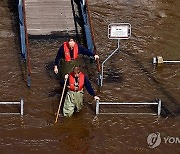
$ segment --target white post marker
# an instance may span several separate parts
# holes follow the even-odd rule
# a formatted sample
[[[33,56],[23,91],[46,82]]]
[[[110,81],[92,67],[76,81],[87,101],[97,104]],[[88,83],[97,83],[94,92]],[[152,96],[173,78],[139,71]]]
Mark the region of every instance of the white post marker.
[[[123,39],[129,39],[131,36],[131,25],[128,23],[112,23],[108,25],[108,38],[111,39],[116,39],[118,40],[117,47],[103,62],[102,65],[102,70],[99,80],[100,86],[102,86],[103,82],[103,77],[104,65],[106,61],[110,58],[119,50],[120,46],[120,40]]]

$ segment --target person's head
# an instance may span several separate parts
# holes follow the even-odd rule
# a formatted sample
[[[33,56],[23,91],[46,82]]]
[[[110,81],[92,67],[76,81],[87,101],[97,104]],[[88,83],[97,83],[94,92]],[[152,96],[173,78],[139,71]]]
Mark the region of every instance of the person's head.
[[[75,39],[73,38],[69,38],[68,40],[68,44],[71,49],[73,49],[75,44]]]
[[[75,75],[78,75],[80,72],[80,66],[76,65],[75,67],[74,65],[73,71]]]

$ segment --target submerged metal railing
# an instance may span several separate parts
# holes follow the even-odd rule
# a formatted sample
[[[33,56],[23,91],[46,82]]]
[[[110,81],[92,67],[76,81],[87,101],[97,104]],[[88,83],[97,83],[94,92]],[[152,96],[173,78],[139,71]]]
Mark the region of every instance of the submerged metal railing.
[[[92,51],[93,52],[94,50],[94,54],[97,54],[96,46],[95,43],[94,32],[93,30],[91,17],[89,9],[88,2],[87,0],[81,0],[80,3],[83,19],[84,24],[84,28],[86,37],[87,45],[88,49]],[[98,78],[100,78],[100,73],[101,69],[100,68],[99,59],[96,59],[97,70],[98,74]],[[97,84],[100,85],[100,83]]]
[[[20,33],[21,46],[21,50],[22,56],[26,62],[27,72],[27,84],[30,88],[31,80],[30,76],[31,74],[30,63],[29,48],[29,44],[27,31],[26,22],[25,6],[25,0],[19,0],[18,9],[19,17]]]
[[[87,8],[87,4],[85,0],[81,0],[80,3],[82,16],[83,18],[84,27],[86,39],[87,44],[87,48],[92,52],[93,52],[94,48],[92,37],[90,25],[89,20],[88,12]]]
[[[152,61],[153,65],[156,65],[166,63],[180,63],[180,61],[178,60],[164,60],[162,56],[155,56],[157,57],[153,57],[153,63]]]
[[[120,39],[118,39],[118,42],[117,47],[107,58],[103,61],[102,65],[101,69],[102,68],[100,77],[100,81],[98,82],[100,82],[100,86],[104,85],[103,84],[104,70],[104,65],[106,61],[110,58],[118,51],[119,51],[120,47]]]
[[[20,105],[20,113],[0,113],[0,114],[7,115],[13,114],[14,115],[21,115],[22,117],[24,108],[24,102],[22,98],[19,102],[0,102],[0,105]]]
[[[132,103],[126,102],[99,102],[99,100],[96,101],[96,114],[141,114],[146,115],[144,114],[151,115],[158,115],[158,117],[161,113],[161,101],[160,99],[156,99],[155,102],[141,102],[143,103],[137,102],[130,102]],[[100,113],[100,105],[157,105],[157,114],[149,113]]]

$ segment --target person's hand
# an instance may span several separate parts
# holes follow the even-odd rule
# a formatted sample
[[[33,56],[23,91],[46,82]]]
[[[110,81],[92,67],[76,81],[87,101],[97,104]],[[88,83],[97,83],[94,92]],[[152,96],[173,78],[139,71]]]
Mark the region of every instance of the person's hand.
[[[68,79],[69,75],[67,73],[65,76],[65,79]]]
[[[100,98],[98,96],[94,96],[95,101],[100,100]]]
[[[54,66],[54,73],[57,74],[58,74],[58,67],[56,66]]]
[[[98,57],[100,56],[96,55],[94,56],[95,60],[98,59],[100,58]]]

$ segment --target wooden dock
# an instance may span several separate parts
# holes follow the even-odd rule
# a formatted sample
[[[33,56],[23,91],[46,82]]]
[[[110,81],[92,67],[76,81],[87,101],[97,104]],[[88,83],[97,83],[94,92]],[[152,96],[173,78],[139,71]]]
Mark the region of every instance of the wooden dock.
[[[75,34],[75,29],[74,18],[72,8],[71,0],[25,0],[26,17],[27,29],[28,34],[33,35],[48,35],[58,33],[62,33]]]

